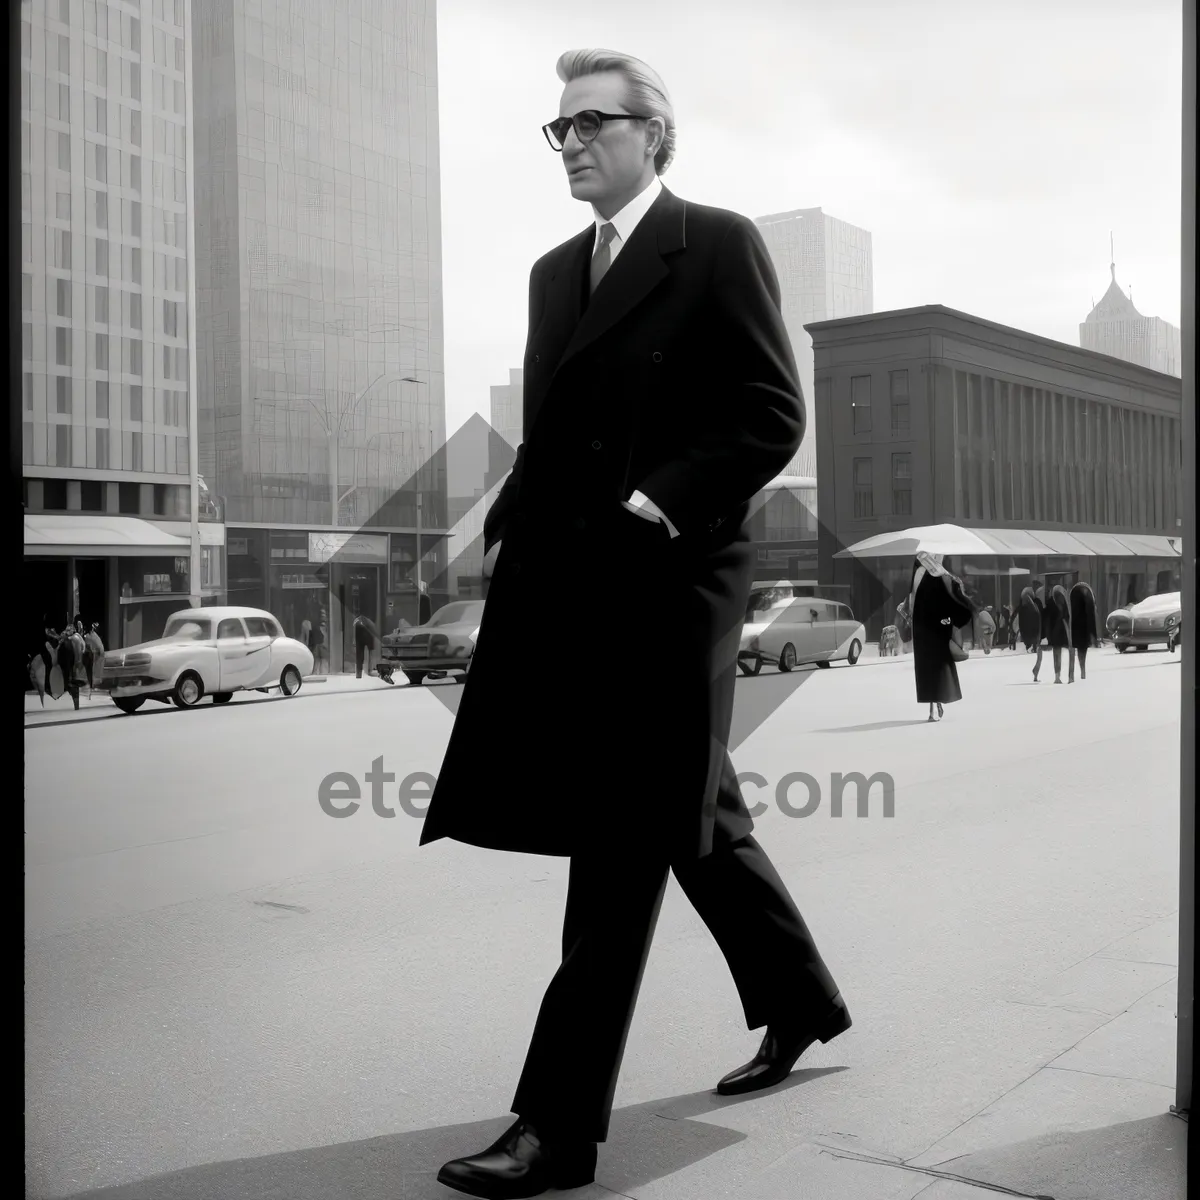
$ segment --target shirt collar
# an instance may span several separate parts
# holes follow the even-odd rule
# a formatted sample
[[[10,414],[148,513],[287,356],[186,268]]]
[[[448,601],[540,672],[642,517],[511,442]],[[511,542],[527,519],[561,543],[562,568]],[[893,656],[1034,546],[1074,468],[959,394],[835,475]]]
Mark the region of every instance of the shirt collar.
[[[616,227],[617,236],[622,243],[627,240],[637,225],[657,199],[662,190],[662,183],[656,174],[650,183],[621,210],[611,218],[611,223]],[[597,212],[593,205],[593,210],[598,236],[600,227],[609,222]]]

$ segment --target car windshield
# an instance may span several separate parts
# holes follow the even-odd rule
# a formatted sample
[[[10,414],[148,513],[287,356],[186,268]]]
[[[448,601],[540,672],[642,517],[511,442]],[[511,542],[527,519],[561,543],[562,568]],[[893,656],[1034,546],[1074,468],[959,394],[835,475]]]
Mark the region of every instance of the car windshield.
[[[191,640],[206,640],[212,637],[211,622],[206,619],[200,619],[189,617],[170,618],[167,623],[163,637]]]
[[[474,602],[458,602],[447,604],[433,615],[427,626],[436,627],[468,622],[477,623],[481,620],[483,605],[482,601]]]

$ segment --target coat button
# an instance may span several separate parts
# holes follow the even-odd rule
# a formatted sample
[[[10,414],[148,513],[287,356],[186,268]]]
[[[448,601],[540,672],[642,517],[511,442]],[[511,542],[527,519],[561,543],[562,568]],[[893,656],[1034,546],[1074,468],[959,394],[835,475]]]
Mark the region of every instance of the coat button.
[[[656,350],[652,355],[652,358],[655,363],[658,363],[662,361],[662,354]]]
[[[533,360],[536,364],[540,362],[540,356],[535,354]]]
[[[590,444],[594,450],[599,450],[602,448],[601,441],[595,440]]]

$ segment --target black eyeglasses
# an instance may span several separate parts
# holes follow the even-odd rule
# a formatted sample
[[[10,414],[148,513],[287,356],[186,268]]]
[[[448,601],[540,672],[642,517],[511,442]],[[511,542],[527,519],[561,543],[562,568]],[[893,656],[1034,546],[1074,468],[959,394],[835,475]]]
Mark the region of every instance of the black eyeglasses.
[[[616,120],[629,120],[636,121],[654,119],[649,117],[632,114],[613,114],[603,113],[593,110],[584,110],[570,117],[561,117],[543,126],[543,131],[551,147],[557,152],[561,152],[564,148],[566,136],[573,126],[580,142],[591,142],[600,132],[604,122]]]

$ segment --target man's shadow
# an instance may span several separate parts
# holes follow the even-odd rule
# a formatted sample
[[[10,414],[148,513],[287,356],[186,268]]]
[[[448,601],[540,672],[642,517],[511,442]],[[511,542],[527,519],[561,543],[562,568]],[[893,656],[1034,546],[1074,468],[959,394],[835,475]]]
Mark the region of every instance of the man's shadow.
[[[872,731],[927,724],[927,717],[910,719],[886,721],[840,727],[836,727],[814,730],[815,733],[843,733]]]
[[[482,1121],[407,1132],[351,1143],[311,1148],[255,1158],[208,1164],[117,1186],[74,1194],[69,1200],[205,1200],[259,1200],[272,1195],[297,1200],[447,1200],[459,1194],[438,1183],[435,1177],[443,1162],[480,1151],[500,1136],[515,1118],[510,1115]],[[608,1141],[600,1146],[596,1183],[571,1193],[581,1200],[598,1200],[615,1192],[624,1194],[682,1170],[745,1139],[746,1135],[705,1120],[691,1120],[743,1102],[776,1094],[848,1068],[830,1067],[795,1070],[781,1085],[743,1097],[726,1098],[707,1091],[653,1101],[613,1112]]]

